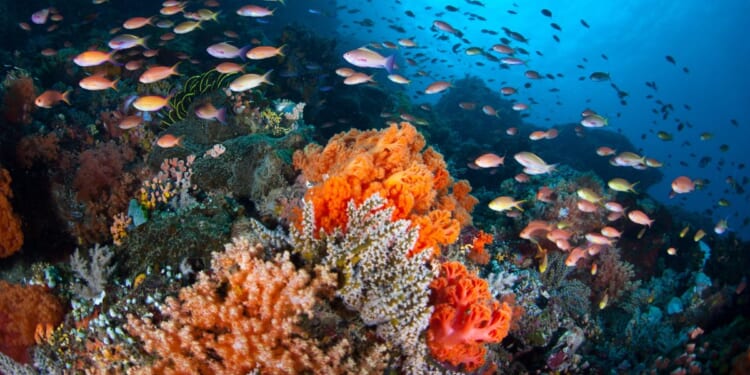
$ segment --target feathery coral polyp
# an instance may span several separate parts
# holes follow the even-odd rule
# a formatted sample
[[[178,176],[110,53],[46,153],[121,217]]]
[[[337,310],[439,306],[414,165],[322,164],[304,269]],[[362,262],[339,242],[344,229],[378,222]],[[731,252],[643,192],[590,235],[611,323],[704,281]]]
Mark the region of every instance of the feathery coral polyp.
[[[468,272],[462,264],[457,262],[446,262],[441,267],[441,276],[431,283],[432,299],[435,309],[431,317],[427,337],[427,342],[433,356],[437,359],[455,366],[462,366],[467,371],[474,371],[483,365],[486,350],[483,344],[500,342],[507,334],[511,324],[512,308],[506,303],[501,303],[492,299],[486,281]]]

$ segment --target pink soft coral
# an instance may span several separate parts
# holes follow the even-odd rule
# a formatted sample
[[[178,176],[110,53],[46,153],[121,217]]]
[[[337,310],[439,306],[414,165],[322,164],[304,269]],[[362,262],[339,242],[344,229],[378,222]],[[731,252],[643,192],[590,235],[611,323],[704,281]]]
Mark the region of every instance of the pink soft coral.
[[[492,299],[486,281],[468,272],[462,264],[457,262],[447,262],[441,266],[441,276],[431,284],[433,302],[435,309],[431,317],[427,337],[427,343],[433,356],[437,359],[455,366],[462,365],[466,371],[474,371],[483,365],[486,350],[483,344],[500,342],[507,334],[511,324],[512,308],[506,303],[501,303]]]

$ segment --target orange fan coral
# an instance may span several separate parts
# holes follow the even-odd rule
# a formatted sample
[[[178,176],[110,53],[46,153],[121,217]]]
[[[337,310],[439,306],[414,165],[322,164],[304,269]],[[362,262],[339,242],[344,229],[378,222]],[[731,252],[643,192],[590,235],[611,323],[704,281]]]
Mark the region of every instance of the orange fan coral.
[[[44,287],[36,285],[32,286],[26,286],[13,284],[0,280],[0,351],[21,363],[29,363],[30,359],[28,348],[35,344],[35,334],[38,326],[49,327],[55,327],[62,321],[64,309],[59,300]]]
[[[5,169],[0,169],[0,258],[8,257],[20,249],[23,243],[24,238],[21,229],[21,222],[13,212],[9,199],[13,195],[10,187],[11,179],[9,172]]]
[[[448,262],[441,265],[441,276],[431,283],[432,294],[431,299],[435,307],[427,334],[427,343],[433,356],[437,359],[448,363],[453,366],[463,366],[465,371],[474,371],[484,364],[486,350],[482,343],[499,343],[507,334],[511,324],[512,308],[505,302],[501,303],[492,299],[486,281],[468,272],[462,264],[457,262]]]
[[[314,204],[316,227],[330,233],[337,228],[346,230],[346,205],[351,199],[358,205],[375,193],[379,193],[394,210],[392,220],[407,219],[419,227],[419,238],[410,256],[431,247],[435,254],[439,254],[439,246],[455,242],[462,226],[472,223],[469,213],[478,201],[468,193],[472,190],[466,181],[453,183],[442,156],[431,148],[424,149],[426,142],[410,123],[393,124],[387,129],[366,131],[353,130],[335,135],[324,148],[317,145],[311,145],[294,154],[294,167],[301,171],[306,180],[314,184],[307,192],[305,198]]]

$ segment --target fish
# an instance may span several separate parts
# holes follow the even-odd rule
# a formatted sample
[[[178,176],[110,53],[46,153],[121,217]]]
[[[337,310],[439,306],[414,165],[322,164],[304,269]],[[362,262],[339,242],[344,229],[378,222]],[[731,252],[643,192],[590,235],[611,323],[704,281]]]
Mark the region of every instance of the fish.
[[[193,31],[197,28],[201,28],[201,21],[185,21],[173,27],[173,32],[176,34],[185,34],[189,33]]]
[[[680,231],[679,236],[680,238],[684,238],[687,233],[689,230],[690,229],[690,225],[688,224]]]
[[[590,74],[589,79],[596,82],[605,81],[606,81],[610,80],[610,76],[609,73],[603,72],[594,72]]]
[[[136,47],[137,46],[141,46],[144,48],[149,49],[145,44],[148,38],[148,36],[141,38],[135,35],[129,34],[123,34],[117,36],[109,41],[108,46],[114,50],[123,50]]]
[[[550,173],[556,169],[557,164],[549,165],[537,155],[533,153],[529,152],[521,152],[514,155],[514,159],[520,164],[525,167],[524,172],[533,175]]]
[[[576,191],[577,196],[582,199],[591,203],[597,204],[598,203],[602,201],[603,199],[600,195],[591,189],[589,188],[581,188]]]
[[[347,85],[356,85],[368,82],[375,82],[372,75],[368,75],[364,73],[360,72],[356,72],[351,75],[345,78],[344,80],[344,84]]]
[[[171,148],[177,146],[181,146],[182,140],[184,136],[177,137],[172,134],[167,133],[159,137],[156,143],[159,147],[164,148]]]
[[[32,23],[39,25],[45,24],[47,21],[48,17],[50,13],[50,8],[45,8],[35,12],[31,15],[31,19]]]
[[[264,83],[271,85],[274,85],[268,79],[273,70],[268,70],[265,74],[261,75],[255,74],[245,74],[237,78],[230,83],[229,87],[231,91],[238,92],[243,92],[257,87]]]
[[[475,165],[481,168],[494,168],[504,164],[505,157],[499,156],[493,153],[486,153],[476,158],[474,162]]]
[[[685,176],[679,176],[672,181],[671,186],[674,193],[678,194],[682,194],[689,193],[695,190],[695,184],[689,177]]]
[[[123,28],[128,30],[132,30],[141,28],[148,25],[152,25],[152,23],[156,16],[145,18],[147,17],[134,17],[130,18],[123,23]]]
[[[424,90],[425,94],[435,94],[444,91],[450,87],[452,87],[452,83],[445,81],[436,81],[432,83]]]
[[[646,215],[643,211],[637,210],[633,210],[628,213],[628,218],[634,223],[650,227],[654,221],[654,220],[649,218],[647,214]]]
[[[243,71],[245,66],[230,62],[225,62],[217,65],[215,68],[219,73],[228,74],[233,74],[238,73]]]
[[[69,96],[72,90],[68,90],[62,93],[56,90],[47,90],[44,92],[35,99],[34,104],[38,107],[47,109],[52,107],[62,101],[68,105],[70,105]]]
[[[196,116],[202,119],[207,120],[216,120],[223,124],[226,124],[226,108],[217,109],[214,105],[210,102],[196,108],[195,112]]]
[[[522,200],[516,201],[513,197],[507,196],[501,196],[492,200],[488,205],[490,209],[498,212],[502,212],[516,208],[520,211],[524,211],[520,204],[526,201]]]
[[[101,75],[92,75],[94,76],[85,77],[79,81],[79,86],[84,89],[91,91],[97,91],[109,89],[117,90],[116,86],[119,80],[118,78],[113,81],[108,79]]]
[[[390,75],[394,69],[395,55],[385,57],[376,52],[365,47],[362,47],[346,52],[343,56],[346,61],[355,66],[365,68],[384,68]]]
[[[550,10],[546,9],[542,9],[541,11],[542,15],[546,16],[547,17],[552,17],[552,12]]]
[[[627,192],[638,193],[634,188],[634,186],[639,183],[637,182],[631,184],[629,181],[621,178],[615,178],[608,181],[608,186],[613,190],[620,192]]]
[[[143,123],[143,119],[141,116],[137,115],[132,115],[126,117],[122,119],[121,120],[118,125],[118,128],[125,130],[133,129],[134,128],[142,124]]]
[[[133,106],[137,109],[141,111],[147,112],[151,112],[158,111],[167,106],[169,101],[170,97],[165,97],[154,95],[148,95],[139,97],[133,102]]]
[[[598,128],[603,127],[608,125],[608,119],[604,117],[597,114],[592,114],[584,117],[579,123],[585,127],[592,128]]]
[[[729,219],[725,218],[718,221],[714,228],[714,232],[719,235],[723,234],[727,231],[728,227],[728,220]]]
[[[76,56],[73,60],[76,65],[83,67],[88,67],[97,66],[109,61],[109,62],[113,62],[112,57],[116,51],[112,51],[108,53],[101,51],[92,50],[83,52]]]
[[[398,84],[408,84],[412,81],[398,74],[390,74],[386,77],[391,81]]]
[[[147,69],[139,78],[139,82],[146,84],[151,83],[157,82],[167,78],[173,75],[181,75],[177,72],[177,68],[180,62],[178,62],[171,67],[163,66],[153,66]]]
[[[230,59],[240,57],[244,59],[246,54],[250,47],[251,46],[247,46],[240,48],[226,42],[221,42],[209,46],[206,50],[212,57],[223,59]]]
[[[270,16],[274,15],[275,9],[271,10],[267,8],[255,5],[245,5],[237,10],[236,12],[238,15],[246,17],[259,18]]]
[[[258,46],[251,49],[244,55],[251,60],[260,60],[269,58],[277,56],[284,56],[283,49],[286,47],[283,45],[279,47],[267,46]]]
[[[694,242],[697,242],[701,240],[706,234],[706,233],[703,229],[699,229],[694,235],[693,238]]]

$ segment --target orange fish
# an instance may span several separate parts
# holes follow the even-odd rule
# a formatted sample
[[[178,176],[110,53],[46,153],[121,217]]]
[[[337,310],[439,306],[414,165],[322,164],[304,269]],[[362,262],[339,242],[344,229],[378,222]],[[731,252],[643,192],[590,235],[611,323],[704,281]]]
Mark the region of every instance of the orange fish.
[[[176,70],[180,62],[178,62],[171,67],[163,66],[153,66],[147,69],[139,78],[139,82],[144,83],[153,83],[167,78],[173,75],[180,75]]]
[[[671,185],[672,189],[675,193],[682,194],[692,192],[695,188],[695,183],[689,178],[685,176],[679,176],[673,180]]]
[[[123,24],[123,28],[130,30],[137,29],[141,28],[147,25],[151,25],[153,20],[155,17],[153,16],[148,18],[144,17],[133,17],[127,20]]]
[[[75,57],[73,61],[77,65],[82,67],[86,67],[97,66],[111,60],[113,54],[117,51],[112,51],[108,53],[101,51],[92,50],[83,52]]]
[[[639,210],[633,210],[635,211],[630,211],[628,214],[628,218],[634,223],[650,227],[654,220],[650,219],[645,213]]]
[[[232,74],[236,73],[241,72],[244,70],[244,65],[240,65],[236,63],[230,62],[225,62],[218,65],[217,65],[215,69],[220,73],[227,74]]]
[[[69,99],[69,95],[72,90],[65,91],[63,94],[56,90],[47,90],[35,99],[35,105],[41,108],[50,108],[62,101],[69,105],[70,105]]]
[[[486,153],[476,158],[474,162],[478,167],[483,168],[492,168],[497,167],[504,164],[504,158],[506,157],[501,157],[493,153]]]
[[[105,90],[110,88],[117,91],[116,84],[120,80],[116,79],[113,81],[110,80],[101,75],[92,75],[94,76],[85,77],[79,81],[79,86],[84,89],[92,91],[96,91]]]
[[[118,125],[119,128],[124,130],[128,130],[134,128],[138,126],[143,122],[143,118],[140,116],[136,115],[132,115],[126,117],[122,119]]]
[[[185,136],[175,137],[174,135],[170,134],[166,134],[164,135],[163,135],[158,139],[156,144],[160,147],[165,148],[171,148],[177,146],[182,146],[181,144],[182,138]]]
[[[425,94],[434,94],[439,93],[446,90],[447,89],[452,86],[450,82],[444,81],[438,81],[431,83],[425,90]]]
[[[267,46],[258,46],[251,49],[246,53],[246,58],[253,60],[260,60],[269,58],[277,56],[284,56],[283,49],[285,46],[283,45],[279,47]]]
[[[141,111],[149,112],[154,111],[158,111],[164,107],[168,105],[169,97],[163,97],[154,95],[152,96],[143,96],[138,98],[133,102],[133,106],[137,109]]]

